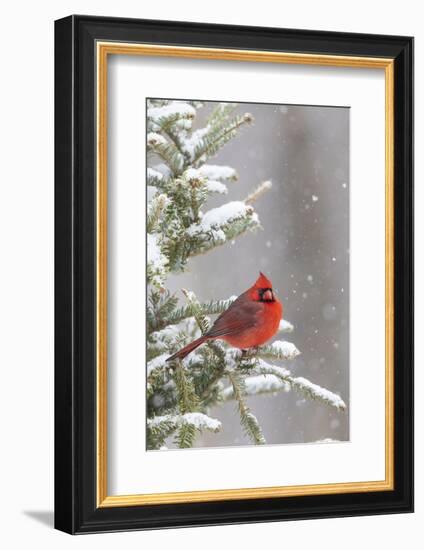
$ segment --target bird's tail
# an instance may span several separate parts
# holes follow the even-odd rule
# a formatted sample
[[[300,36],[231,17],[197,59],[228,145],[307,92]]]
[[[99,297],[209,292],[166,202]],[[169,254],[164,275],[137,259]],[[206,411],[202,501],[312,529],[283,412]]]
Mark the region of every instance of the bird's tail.
[[[201,336],[201,337],[193,341],[177,352],[175,353],[166,360],[167,362],[176,359],[183,359],[194,350],[207,340],[207,337],[203,336]]]

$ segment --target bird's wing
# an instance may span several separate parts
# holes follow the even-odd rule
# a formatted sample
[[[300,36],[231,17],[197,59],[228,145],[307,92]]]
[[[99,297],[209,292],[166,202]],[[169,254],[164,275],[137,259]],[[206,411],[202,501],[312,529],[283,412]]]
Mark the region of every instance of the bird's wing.
[[[217,318],[214,324],[208,332],[206,336],[214,337],[218,337],[237,333],[256,326],[259,320],[258,318],[264,306],[260,302],[246,301],[244,300],[242,295],[224,312]]]

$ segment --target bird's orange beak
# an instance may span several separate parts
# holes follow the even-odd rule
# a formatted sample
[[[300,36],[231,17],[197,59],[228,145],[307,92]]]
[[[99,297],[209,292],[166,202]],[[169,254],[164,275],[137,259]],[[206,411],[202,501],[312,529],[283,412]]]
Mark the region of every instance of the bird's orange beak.
[[[263,294],[262,299],[265,301],[273,301],[273,299],[274,299],[272,290],[268,289]]]

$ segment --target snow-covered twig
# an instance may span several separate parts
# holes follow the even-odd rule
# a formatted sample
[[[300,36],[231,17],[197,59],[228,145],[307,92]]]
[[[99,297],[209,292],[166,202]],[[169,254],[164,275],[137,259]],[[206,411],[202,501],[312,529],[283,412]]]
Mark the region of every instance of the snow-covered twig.
[[[235,181],[238,179],[238,175],[235,169],[231,167],[227,166],[223,166],[204,164],[198,169],[201,174],[211,180],[219,181],[224,182],[231,181]]]
[[[190,424],[200,431],[206,429],[215,432],[219,431],[221,427],[221,422],[216,419],[199,412],[191,412],[180,415],[169,415],[157,416],[147,419],[147,426],[150,428],[158,427],[160,424],[165,423],[173,424],[177,428],[184,424]]]
[[[289,333],[293,332],[294,328],[293,323],[292,325],[289,321],[282,319],[280,322],[280,323],[278,331],[281,332]]]
[[[161,128],[166,128],[167,125],[173,124],[182,119],[187,120],[193,120],[196,113],[196,109],[188,103],[177,101],[173,101],[167,105],[156,107],[149,107],[147,110],[147,117],[149,121]]]
[[[293,343],[281,340],[277,340],[268,345],[262,346],[258,349],[258,355],[261,357],[272,357],[278,359],[291,360],[297,357],[300,353],[300,352]]]
[[[262,183],[251,193],[248,196],[244,201],[247,205],[255,203],[262,194],[271,189],[272,185],[272,181],[266,181]]]
[[[292,388],[309,397],[327,404],[339,410],[346,410],[346,405],[339,395],[332,392],[318,385],[311,382],[305,378],[301,377],[294,377],[288,369],[279,366],[268,364],[260,358],[250,374],[262,374],[267,375],[271,374],[276,376],[285,382],[289,383]]]
[[[306,379],[302,377],[296,377],[291,380],[291,385],[296,389],[300,391],[305,394],[309,395],[311,398],[316,399],[334,407],[341,410],[346,410],[346,405],[339,395],[332,392],[318,385],[313,383]]]
[[[160,172],[159,171],[149,167],[147,169],[147,185],[154,186],[160,186],[164,179],[164,175]]]
[[[147,274],[150,282],[154,285],[160,287],[162,286],[166,276],[166,269],[168,262],[168,258],[163,254],[158,241],[158,234],[154,233],[147,233]]]
[[[257,221],[257,216],[254,212],[252,207],[247,205],[241,201],[232,201],[221,206],[210,210],[203,214],[202,218],[200,223],[191,225],[187,231],[188,236],[192,236],[213,231],[217,232],[223,229],[222,227],[237,220],[250,217],[253,221]]]
[[[245,389],[245,395],[249,396],[253,395],[257,395],[265,393],[272,393],[289,388],[290,390],[290,385],[273,374],[266,375],[250,376],[244,379]],[[223,389],[221,394],[224,401],[234,398],[234,391],[232,386],[228,386],[227,388]]]

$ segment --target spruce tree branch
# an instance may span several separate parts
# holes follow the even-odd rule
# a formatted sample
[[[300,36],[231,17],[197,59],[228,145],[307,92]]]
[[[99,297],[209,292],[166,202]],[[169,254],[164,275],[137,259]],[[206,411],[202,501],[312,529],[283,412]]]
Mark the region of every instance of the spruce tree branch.
[[[244,213],[240,213],[230,218],[219,223],[206,224],[207,219],[202,221],[198,224],[194,224],[188,228],[187,234],[190,244],[189,256],[193,257],[207,252],[213,248],[220,246],[242,235],[248,231],[259,228],[260,224],[256,214],[250,206]],[[211,211],[204,214],[204,219]]]
[[[196,321],[202,333],[203,334],[207,332],[209,328],[209,321],[202,309],[201,305],[198,301],[194,293],[194,292],[186,290],[187,289],[182,289],[183,294],[185,295],[189,303],[189,306],[191,310],[192,314]]]
[[[147,329],[149,334],[154,331],[161,329],[168,325],[167,319],[175,309],[178,303],[178,299],[168,291],[164,293],[152,288],[149,295],[149,301],[147,311],[147,315],[148,325]]]
[[[207,345],[214,355],[215,359],[212,363],[215,366],[211,369],[208,369],[209,377],[200,396],[200,400],[203,401],[207,399],[215,384],[222,376],[226,366],[225,359],[225,352],[219,343],[214,341],[208,341]],[[205,314],[202,306],[198,301],[194,293],[183,289],[182,291],[188,300],[190,310],[196,321],[203,335],[208,330],[210,325],[209,320]],[[218,307],[216,303],[214,307]]]
[[[186,319],[193,317],[192,305],[186,305],[174,310],[173,312],[168,315],[166,320],[164,320],[160,323],[156,324],[154,328],[148,330],[148,334],[158,331],[170,325],[175,325]],[[237,297],[234,296],[227,299],[212,301],[200,304],[200,306],[204,315],[210,315],[219,314],[226,310]]]
[[[170,436],[175,432],[177,428],[177,424],[171,416],[163,416],[161,417],[155,417],[147,419],[147,428],[146,432],[147,438],[147,445],[149,449],[156,450],[161,448],[164,444],[166,438]]]
[[[185,159],[173,142],[166,140],[162,135],[155,133],[149,133],[147,139],[147,146],[148,152],[157,154],[159,156],[164,160],[169,168],[175,176],[179,176],[182,172],[184,168]]]
[[[284,381],[272,374],[262,374],[264,375],[253,376],[249,376],[244,379],[245,389],[245,393],[247,396],[275,393],[281,390],[290,390],[290,384]],[[221,391],[221,396],[224,402],[235,398],[233,386],[229,386]]]
[[[150,233],[154,232],[157,227],[162,213],[164,209],[167,205],[169,201],[168,197],[164,194],[159,194],[152,199],[148,204],[147,213],[147,232]]]
[[[167,127],[164,131],[168,137],[173,143],[178,151],[183,155],[184,155],[183,150],[183,143],[181,139],[179,138],[178,133],[174,131],[172,127]]]
[[[150,106],[147,111],[148,124],[165,131],[174,125],[181,121],[188,121],[190,125],[196,114],[196,109],[191,105],[185,102],[173,101],[166,105],[160,106]]]
[[[148,166],[147,171],[147,185],[149,186],[156,187],[160,189],[165,185],[167,180],[165,176],[160,172]]]
[[[221,422],[218,420],[208,416],[203,413],[196,412],[194,413],[187,413],[180,415],[174,415],[170,414],[161,416],[156,416],[151,419],[148,419],[147,423],[149,427],[161,426],[164,423],[177,427],[184,423],[193,425],[196,429],[201,430],[206,429],[215,432],[219,431],[221,427]]]
[[[209,341],[207,345],[211,350],[214,355],[216,360],[213,363],[213,367],[207,370],[207,381],[204,385],[200,398],[203,403],[207,401],[209,397],[214,390],[216,384],[223,376],[226,370],[226,355],[225,351],[218,342]]]
[[[187,375],[186,377],[186,372],[181,360],[177,360],[175,366],[175,372],[174,379],[176,386],[178,395],[179,409],[182,414],[194,411],[198,403],[198,399],[191,381]]]
[[[245,200],[245,204],[250,205],[257,201],[263,194],[272,188],[272,182],[270,181],[265,181],[259,185],[252,193],[247,196]]]
[[[242,116],[238,116],[233,119],[223,128],[220,126],[212,126],[210,132],[205,134],[202,138],[201,143],[196,147],[192,161],[193,165],[197,167],[199,163],[202,164],[207,160],[204,157],[210,158],[233,137],[235,137],[237,131],[240,127],[253,121],[253,116],[247,113]]]
[[[228,166],[215,165],[207,164],[203,164],[197,171],[204,177],[208,178],[209,180],[213,180],[221,182],[234,182],[238,180],[238,175],[236,170]]]
[[[147,420],[147,436],[150,441],[151,448],[160,448],[164,443],[165,439],[177,430],[179,431],[176,438],[179,448],[184,448],[191,447],[194,442],[196,431],[201,432],[205,430],[217,433],[221,428],[221,422],[202,413],[197,412],[195,413],[187,413],[179,415],[168,414],[160,416],[155,416]]]
[[[309,398],[320,401],[339,410],[346,410],[346,405],[339,395],[332,392],[302,377],[294,377],[288,369],[279,366],[271,365],[259,358],[254,368],[250,373],[258,375],[263,374],[267,375],[269,374],[274,375],[283,381],[289,383],[291,387],[300,393]]]
[[[296,358],[300,353],[300,352],[293,343],[279,340],[277,340],[270,344],[259,347],[257,351],[257,356],[265,358],[272,358],[286,360],[292,360]]]
[[[161,330],[167,326],[172,325],[176,325],[182,321],[193,317],[192,309],[191,306],[182,306],[179,308],[174,310],[167,315],[167,318],[160,321],[156,320],[156,322],[150,322],[148,328],[148,335]],[[234,302],[237,297],[233,296],[227,299],[217,300],[213,300],[200,304],[204,315],[214,315],[223,313]],[[280,323],[279,332],[284,333],[288,333],[293,332],[294,328],[292,324],[286,320],[282,320]]]
[[[209,116],[207,120],[207,125],[211,127],[215,127],[221,124],[228,119],[229,116],[234,112],[236,108],[236,104],[226,103],[218,103]]]
[[[249,408],[244,401],[243,397],[244,393],[243,380],[235,371],[227,371],[227,375],[232,385],[235,399],[237,399],[241,423],[246,432],[255,444],[265,444],[266,442],[259,424],[255,416],[251,412]]]

